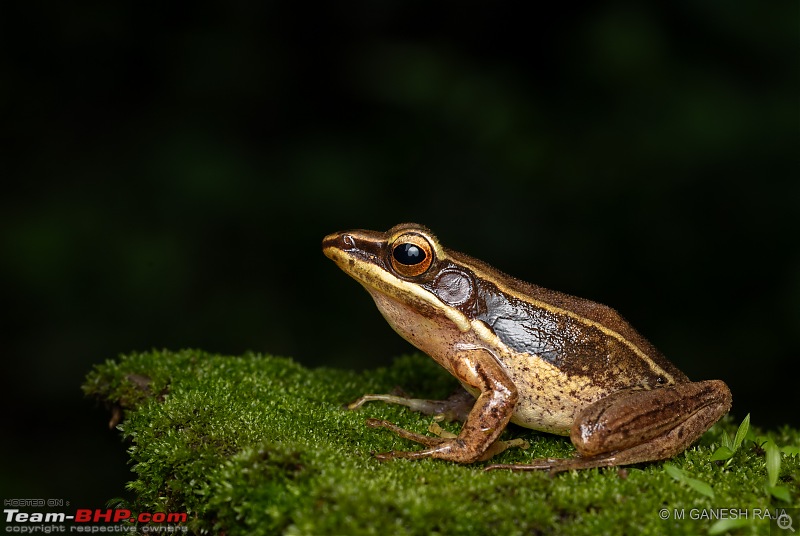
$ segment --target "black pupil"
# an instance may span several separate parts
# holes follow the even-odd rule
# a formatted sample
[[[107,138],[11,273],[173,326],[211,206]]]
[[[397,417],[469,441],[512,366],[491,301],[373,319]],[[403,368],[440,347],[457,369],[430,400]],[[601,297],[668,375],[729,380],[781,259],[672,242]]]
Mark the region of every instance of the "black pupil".
[[[404,265],[417,265],[425,259],[425,254],[423,250],[414,244],[408,243],[401,244],[394,248],[393,253],[394,258],[400,263]]]

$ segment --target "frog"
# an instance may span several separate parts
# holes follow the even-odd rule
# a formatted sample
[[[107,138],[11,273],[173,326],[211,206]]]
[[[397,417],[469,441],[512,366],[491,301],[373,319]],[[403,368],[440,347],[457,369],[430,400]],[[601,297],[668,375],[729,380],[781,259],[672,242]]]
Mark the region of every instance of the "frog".
[[[471,256],[445,248],[426,226],[404,222],[385,232],[356,229],[328,234],[321,243],[324,254],[368,291],[387,323],[402,337],[430,357],[460,382],[463,391],[445,400],[428,400],[393,394],[366,394],[347,406],[352,410],[374,401],[400,404],[420,412],[464,421],[459,433],[432,436],[411,431],[383,419],[367,419],[369,427],[386,429],[422,446],[422,450],[392,451],[374,454],[379,460],[431,458],[465,464],[486,461],[505,450],[510,442],[498,439],[509,423],[545,433],[568,436],[577,453],[568,458],[536,458],[527,463],[488,464],[486,470],[510,469],[515,471],[546,470],[553,474],[563,471],[628,465],[669,459],[686,450],[731,408],[732,394],[722,380],[692,381],[627,322],[614,308],[519,280]]]

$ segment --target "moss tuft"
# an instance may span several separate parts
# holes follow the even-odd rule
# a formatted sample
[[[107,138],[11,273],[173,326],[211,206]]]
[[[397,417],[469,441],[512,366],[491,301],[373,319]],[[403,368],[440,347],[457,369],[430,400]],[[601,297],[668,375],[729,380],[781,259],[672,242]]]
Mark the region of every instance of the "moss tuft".
[[[125,411],[119,428],[127,441],[136,478],[128,487],[136,493],[132,504],[124,505],[135,511],[188,512],[190,530],[203,534],[444,534],[477,533],[522,534],[545,533],[576,534],[617,533],[622,526],[632,533],[709,533],[715,519],[691,519],[689,510],[729,508],[748,510],[799,506],[800,456],[783,453],[778,484],[789,488],[789,504],[767,493],[765,456],[757,441],[768,437],[780,447],[800,446],[800,431],[787,427],[764,434],[752,428],[729,464],[709,460],[721,443],[723,431],[733,437],[737,424],[728,416],[715,426],[694,446],[668,463],[681,471],[668,473],[663,463],[565,473],[552,478],[543,473],[482,472],[482,464],[467,466],[433,460],[377,462],[369,452],[420,447],[384,431],[365,427],[365,417],[385,418],[413,430],[425,432],[432,419],[399,407],[373,403],[354,413],[341,407],[366,392],[388,392],[399,387],[414,397],[446,397],[458,384],[429,358],[419,355],[401,357],[390,367],[360,373],[322,368],[308,370],[289,359],[255,354],[232,357],[188,350],[137,353],[98,366],[88,375],[83,391]],[[569,456],[574,452],[567,439],[510,426],[506,436],[526,438],[532,446],[527,450],[511,449],[492,461],[502,463],[522,462],[540,456]],[[745,534],[767,532],[768,521],[753,519],[737,530]],[[713,487],[713,496],[699,492],[687,477]],[[685,519],[674,519],[675,510],[685,510]],[[666,521],[658,514],[664,507],[671,515]],[[457,432],[458,425],[444,427]]]

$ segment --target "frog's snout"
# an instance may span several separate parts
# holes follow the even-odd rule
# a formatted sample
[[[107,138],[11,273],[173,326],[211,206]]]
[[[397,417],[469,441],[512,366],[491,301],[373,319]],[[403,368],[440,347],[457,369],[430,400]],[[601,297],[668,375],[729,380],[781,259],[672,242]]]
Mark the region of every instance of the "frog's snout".
[[[352,236],[352,235],[346,232],[338,232],[326,235],[322,241],[323,253],[328,257],[335,260],[334,258],[337,252],[353,248],[355,245],[355,241]]]

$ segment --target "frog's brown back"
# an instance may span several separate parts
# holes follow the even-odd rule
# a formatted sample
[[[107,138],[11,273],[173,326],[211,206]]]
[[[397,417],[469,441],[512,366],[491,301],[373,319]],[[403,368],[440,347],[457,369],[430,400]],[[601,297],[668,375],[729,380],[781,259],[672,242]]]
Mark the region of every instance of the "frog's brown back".
[[[587,331],[596,329],[616,339],[646,361],[650,360],[676,383],[688,381],[687,377],[665,357],[644,337],[640,334],[614,309],[605,305],[522,281],[506,274],[479,260],[458,252],[445,250],[448,256],[456,263],[471,269],[476,275],[479,298],[477,307],[487,309],[479,314],[495,331],[501,331],[500,322],[511,322],[514,315],[525,308],[541,306],[553,315],[545,321],[550,324],[562,317],[560,322],[581,323]],[[560,366],[580,368],[586,366],[579,351],[572,354],[565,352],[557,356],[555,351],[552,358],[559,361]],[[517,331],[521,333],[527,329],[523,326]],[[600,350],[586,350],[590,352]]]

